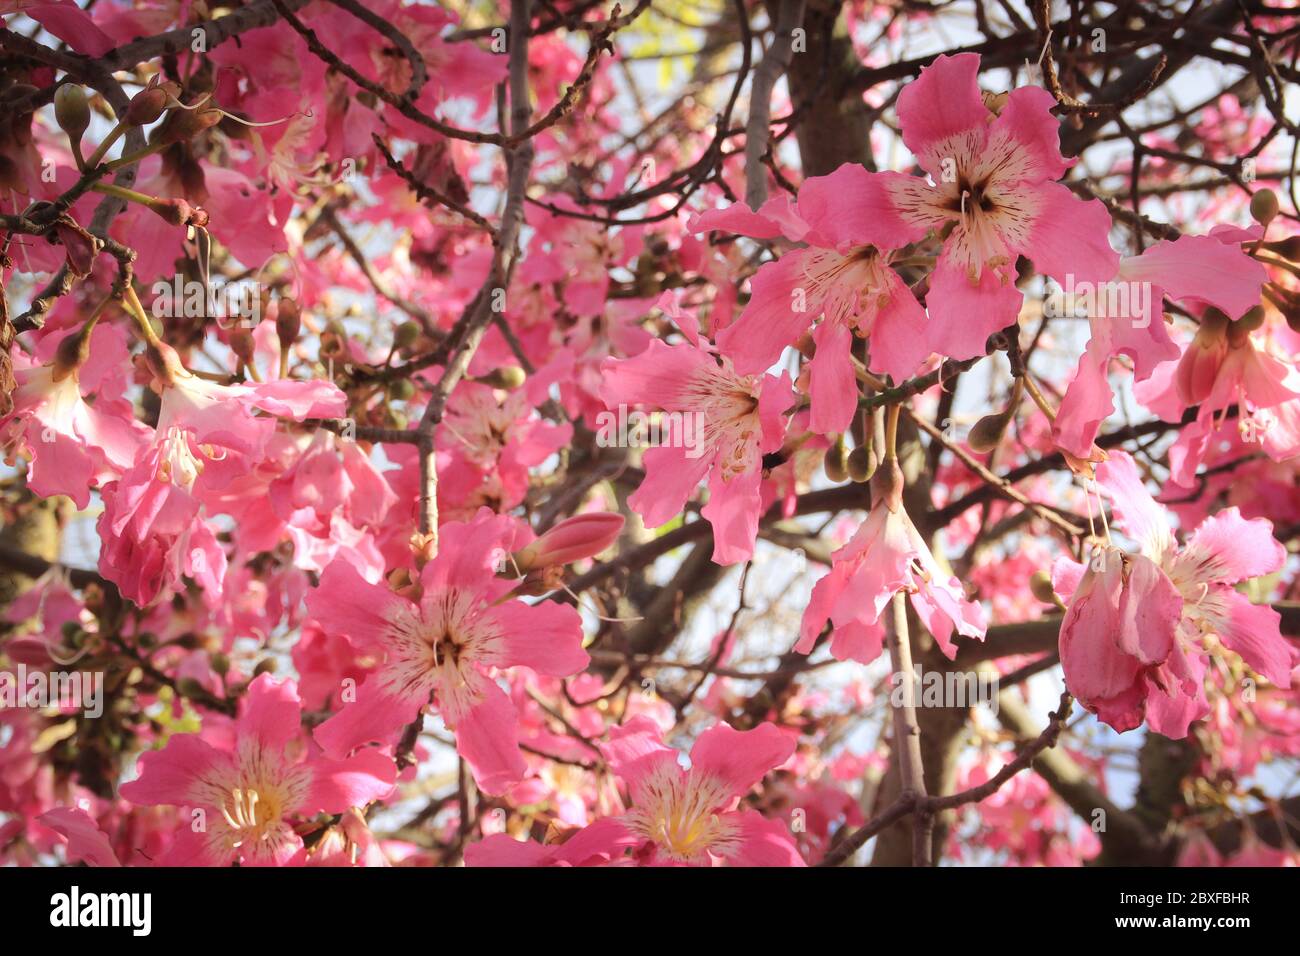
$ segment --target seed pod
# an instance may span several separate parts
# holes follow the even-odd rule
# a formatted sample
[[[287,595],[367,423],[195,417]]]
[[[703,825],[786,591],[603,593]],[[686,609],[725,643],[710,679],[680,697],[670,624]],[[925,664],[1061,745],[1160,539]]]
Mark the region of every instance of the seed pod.
[[[220,651],[210,655],[210,663],[213,671],[220,676],[225,676],[229,671],[231,664],[229,657]]]
[[[406,401],[413,397],[415,393],[415,386],[407,379],[398,379],[390,384],[388,391],[391,399],[399,401]]]
[[[877,470],[878,462],[874,450],[866,446],[858,446],[849,453],[847,460],[847,468],[849,476],[855,483],[863,483],[869,481]]]
[[[277,668],[277,662],[275,658],[267,657],[259,661],[254,670],[253,674],[254,678],[263,674],[274,674]]]
[[[1276,195],[1271,189],[1265,188],[1259,190],[1253,194],[1250,204],[1250,212],[1253,219],[1266,228],[1279,212],[1279,203]]]
[[[848,451],[845,447],[843,435],[839,435],[833,444],[827,451],[824,458],[824,466],[826,474],[829,480],[836,483],[842,483],[848,479],[847,464]]]

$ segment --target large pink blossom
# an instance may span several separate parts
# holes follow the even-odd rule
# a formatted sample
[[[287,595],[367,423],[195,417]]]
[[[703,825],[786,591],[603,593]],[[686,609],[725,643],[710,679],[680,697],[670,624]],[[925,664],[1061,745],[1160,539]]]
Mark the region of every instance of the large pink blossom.
[[[692,225],[696,231],[725,231],[765,239],[780,237],[805,244],[762,266],[751,280],[752,298],[738,319],[717,335],[718,346],[743,374],[760,373],[774,363],[784,348],[795,343],[820,315],[824,317],[813,333],[816,351],[810,365],[811,429],[824,434],[846,430],[856,408],[857,385],[850,352],[853,333],[870,338],[870,367],[900,380],[911,375],[930,352],[925,313],[906,284],[889,265],[888,251],[904,243],[905,234],[881,228],[882,181],[859,165],[846,163],[830,175],[810,178],[802,184],[796,204],[784,195],[769,200],[756,212],[741,204],[699,215]]]
[[[370,741],[391,742],[401,728],[415,720],[432,698],[481,789],[496,795],[523,777],[525,766],[517,741],[517,718],[513,704],[491,676],[491,670],[520,666],[548,675],[568,676],[587,666],[580,619],[574,608],[550,602],[529,605],[510,596],[515,584],[493,576],[514,542],[513,521],[483,510],[473,522],[443,524],[439,554],[419,574],[419,598],[400,596],[383,586],[368,584],[346,561],[330,564],[307,601],[309,611],[326,633],[347,636],[359,654],[376,656],[382,660],[336,714],[316,729],[316,738],[329,754],[340,756]]]
[[[171,805],[188,808],[164,865],[225,865],[237,860],[246,865],[284,865],[302,860],[303,842],[293,825],[319,813],[339,813],[390,795],[397,771],[391,759],[370,748],[342,761],[308,755],[302,760],[301,704],[293,681],[276,682],[267,674],[250,683],[231,737],[218,745],[197,734],[173,735],[162,750],[146,752],[140,759],[140,777],[120,787],[122,797],[140,806]]]
[[[1014,323],[1023,298],[1016,286],[1017,256],[1027,257],[1040,273],[1062,280],[1101,282],[1113,276],[1119,258],[1109,245],[1110,215],[1099,200],[1082,201],[1057,181],[1074,162],[1060,156],[1058,120],[1050,113],[1056,99],[1042,87],[1027,86],[1012,90],[995,114],[978,86],[979,54],[940,55],[899,95],[898,114],[903,139],[930,180],[896,173],[882,173],[887,203],[882,212],[897,241],[914,241],[933,229],[943,237],[943,247],[930,280],[926,301],[931,341],[948,357],[961,359],[983,354],[988,336]]]
[[[785,433],[785,414],[794,402],[788,375],[738,375],[728,357],[690,330],[687,343],[668,345],[656,339],[645,352],[629,360],[606,360],[601,396],[613,416],[621,406],[644,406],[677,414],[683,427],[670,435],[671,440],[644,451],[646,479],[628,501],[650,527],[658,527],[677,515],[701,481],[708,481],[709,499],[702,512],[714,529],[714,560],[723,565],[745,560],[753,553],[762,507],[763,457],[781,448]]]

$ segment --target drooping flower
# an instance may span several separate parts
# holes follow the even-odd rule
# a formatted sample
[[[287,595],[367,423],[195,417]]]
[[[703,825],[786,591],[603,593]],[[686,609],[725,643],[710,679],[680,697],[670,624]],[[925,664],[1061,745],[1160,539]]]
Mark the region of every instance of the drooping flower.
[[[171,805],[190,809],[163,864],[224,866],[236,860],[245,865],[284,865],[300,860],[304,842],[293,826],[318,813],[341,813],[391,794],[397,773],[393,760],[370,748],[342,761],[312,756],[301,759],[307,745],[301,738],[301,704],[293,681],[277,682],[263,674],[250,684],[230,741],[219,747],[197,734],[174,734],[163,749],[141,755],[139,778],[121,786],[120,793],[127,800],[141,806]]]
[[[808,654],[828,621],[832,624],[831,653],[838,659],[869,663],[881,654],[885,632],[880,617],[894,593],[906,591],[917,614],[949,660],[957,654],[952,639],[953,632],[983,641],[988,619],[979,603],[967,599],[960,581],[940,566],[901,503],[882,494],[851,540],[832,555],[832,571],[817,582],[805,612],[795,650]]]
[[[1178,350],[1164,323],[1162,302],[1166,297],[1203,312],[1209,307],[1237,319],[1258,303],[1265,272],[1260,264],[1217,238],[1206,236],[1183,236],[1173,241],[1161,241],[1147,248],[1141,256],[1123,258],[1113,279],[1088,288],[1093,303],[1087,312],[1092,335],[1064,397],[1052,433],[1059,446],[1072,455],[1086,459],[1102,422],[1113,410],[1113,391],[1106,377],[1112,359],[1122,355],[1132,360],[1135,383],[1152,383],[1157,367],[1178,357]],[[1188,370],[1187,385],[1196,380],[1196,389],[1178,391],[1184,406],[1200,402],[1207,392],[1200,388],[1213,364],[1194,362],[1208,351],[1219,352],[1216,339],[1209,348],[1188,349],[1186,361],[1197,366]]]
[[[488,673],[491,669],[522,666],[550,676],[568,676],[583,670],[589,659],[582,647],[581,619],[573,608],[548,601],[531,606],[509,596],[516,584],[493,576],[497,565],[510,550],[514,535],[512,519],[483,510],[472,523],[448,522],[440,528],[441,551],[419,574],[420,595],[417,601],[365,581],[347,561],[332,562],[307,600],[309,611],[326,633],[346,635],[358,652],[383,659],[355,691],[355,699],[315,730],[316,739],[330,755],[340,756],[369,741],[389,742],[400,728],[413,722],[432,697],[481,790],[497,795],[522,778],[525,768],[518,746],[517,718],[513,703]]]
[[[844,432],[852,420],[858,391],[851,356],[852,333],[870,338],[869,367],[900,380],[911,375],[930,352],[925,313],[906,284],[890,266],[888,252],[917,237],[914,230],[881,228],[888,221],[876,213],[883,202],[882,181],[859,165],[846,163],[829,175],[809,178],[802,184],[796,204],[783,195],[769,200],[756,213],[743,204],[702,214],[691,223],[693,231],[721,230],[758,238],[784,237],[807,244],[763,265],[752,278],[752,298],[737,320],[717,335],[718,346],[744,375],[763,372],[810,328],[819,314],[824,319],[813,332],[816,351],[810,363],[811,428],[818,433]]]
[[[1285,562],[1285,550],[1272,536],[1272,524],[1265,519],[1244,520],[1234,507],[1207,518],[1179,548],[1163,512],[1143,486],[1131,456],[1114,451],[1097,469],[1098,484],[1111,497],[1118,521],[1141,546],[1137,555],[1110,546],[1096,554],[1086,568],[1063,559],[1054,568],[1054,586],[1071,599],[1061,627],[1060,650],[1067,686],[1086,708],[1120,732],[1136,727],[1145,719],[1151,728],[1171,738],[1185,737],[1190,724],[1209,713],[1204,684],[1207,657],[1230,651],[1278,687],[1291,687],[1291,672],[1300,656],[1280,634],[1280,616],[1272,607],[1254,604],[1233,585],[1278,570]]]

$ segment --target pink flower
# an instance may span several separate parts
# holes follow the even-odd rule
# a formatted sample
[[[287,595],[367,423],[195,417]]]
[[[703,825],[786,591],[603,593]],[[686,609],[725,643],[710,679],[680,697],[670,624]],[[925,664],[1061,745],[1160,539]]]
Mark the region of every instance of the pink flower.
[[[38,818],[41,823],[63,836],[67,841],[67,858],[69,863],[84,862],[89,866],[115,868],[122,866],[107,836],[85,810],[78,808],[58,807],[43,814]]]
[[[619,818],[624,829],[639,838],[638,856],[648,865],[680,865],[801,866],[805,865],[785,827],[753,810],[737,810],[739,801],[770,771],[784,764],[796,750],[793,738],[770,722],[744,732],[719,723],[702,733],[690,751],[690,770],[682,768],[676,751],[664,745],[659,727],[648,717],[639,717],[611,730],[608,742],[600,748],[612,771],[625,783],[632,807]]]
[[[967,599],[959,580],[941,568],[901,504],[882,495],[849,542],[833,554],[831,572],[817,582],[804,615],[796,651],[809,654],[828,620],[833,625],[831,651],[835,659],[869,663],[881,654],[884,632],[880,617],[893,595],[901,590],[909,593],[914,609],[949,660],[957,653],[951,639],[954,630],[964,636],[983,640],[987,626],[986,614],[979,604]]]
[[[275,416],[300,420],[310,417],[338,417],[346,408],[345,396],[332,382],[278,380],[252,385],[223,385],[206,381],[186,371],[172,347],[159,343],[149,356],[162,388],[159,416],[153,443],[137,455],[134,466],[103,488],[105,507],[97,526],[103,541],[99,565],[101,573],[120,587],[125,596],[142,606],[154,601],[164,583],[177,588],[185,575],[199,582],[211,599],[220,595],[226,566],[226,554],[199,515],[205,494],[218,491],[253,468],[262,456],[276,427]]]
[[[551,676],[568,676],[583,670],[590,659],[582,647],[581,619],[573,608],[550,602],[530,605],[508,597],[515,584],[493,576],[496,563],[509,551],[514,532],[512,519],[483,510],[472,523],[447,522],[440,530],[442,549],[420,574],[421,595],[416,601],[367,582],[345,561],[332,562],[307,600],[308,610],[326,633],[346,635],[359,653],[384,658],[341,710],[316,729],[315,737],[328,754],[339,756],[369,741],[388,742],[400,728],[413,722],[433,696],[443,721],[455,735],[458,751],[469,765],[480,789],[497,795],[522,778],[525,768],[519,748],[516,708],[489,674],[489,669],[522,666]]]
[[[1119,258],[1107,242],[1112,219],[1100,200],[1082,201],[1056,180],[1074,163],[1059,152],[1059,122],[1051,113],[1054,97],[1040,86],[1013,89],[996,114],[989,109],[978,85],[979,54],[940,55],[901,91],[897,109],[903,140],[932,181],[895,173],[882,173],[887,200],[884,211],[899,245],[935,229],[945,240],[925,299],[930,318],[930,341],[955,360],[984,354],[987,337],[1015,322],[1023,298],[1015,285],[1017,256],[1029,258],[1040,272],[1064,282],[1068,274],[1076,281],[1099,282],[1113,277]]]
[[[601,395],[609,409],[642,403],[677,415],[682,427],[669,443],[650,448],[644,454],[646,478],[629,500],[630,507],[642,515],[647,527],[656,528],[679,514],[699,483],[707,478],[710,497],[702,512],[714,529],[713,561],[724,565],[746,560],[752,555],[762,508],[763,455],[779,450],[784,438],[786,409],[794,402],[788,375],[739,376],[727,355],[720,353],[690,329],[689,343],[669,346],[656,339],[637,357],[623,360],[605,359]]]
[[[90,488],[118,477],[133,465],[149,438],[149,429],[132,417],[129,403],[102,399],[92,405],[83,400],[76,369],[60,369],[57,363],[15,371],[18,386],[13,395],[13,414],[4,427],[6,447],[25,450],[32,458],[27,482],[34,492],[44,497],[61,494],[69,496],[80,509],[88,507]]]
[[[226,865],[236,860],[245,865],[284,865],[299,860],[304,845],[293,825],[321,812],[335,814],[390,795],[397,773],[392,760],[371,749],[341,762],[317,757],[300,758],[304,748],[300,738],[301,704],[293,681],[276,682],[264,674],[250,684],[231,741],[219,748],[196,734],[174,734],[162,750],[145,752],[140,758],[140,777],[120,787],[121,797],[141,806],[172,805],[190,808],[163,865]]]
[[[882,181],[859,165],[846,163],[829,175],[809,178],[801,187],[796,205],[783,195],[768,201],[757,213],[742,204],[700,215],[690,226],[695,231],[724,230],[758,238],[784,237],[807,244],[763,265],[751,280],[752,298],[736,322],[719,332],[717,346],[732,358],[739,373],[761,373],[806,332],[818,314],[824,317],[813,333],[816,351],[810,365],[811,429],[822,434],[846,431],[856,408],[857,385],[851,359],[852,333],[870,337],[870,367],[900,380],[911,375],[932,350],[927,344],[925,313],[903,280],[889,267],[886,252],[906,243],[905,230],[884,231],[878,211],[883,202]]]
[[[682,768],[677,751],[663,744],[661,731],[652,719],[641,715],[614,729],[600,749],[614,774],[625,783],[632,807],[619,816],[601,818],[557,847],[517,841],[501,833],[466,849],[466,864],[476,866],[602,865],[617,861],[625,849],[632,849],[635,861],[648,866],[805,866],[787,828],[754,810],[738,810],[739,801],[770,771],[787,762],[796,750],[793,738],[769,722],[750,731],[740,732],[725,724],[716,724],[698,737],[690,753],[690,770]]]
[[[1133,460],[1124,452],[1114,452],[1097,470],[1099,484],[1111,497],[1118,521],[1140,545],[1140,554],[1128,554],[1111,546],[1095,555],[1086,570],[1067,561],[1058,562],[1053,578],[1059,592],[1072,595],[1061,629],[1060,650],[1067,686],[1083,705],[1121,733],[1146,720],[1151,729],[1172,738],[1185,737],[1189,725],[1209,712],[1204,686],[1207,653],[1232,652],[1263,677],[1282,688],[1291,687],[1291,671],[1300,657],[1279,632],[1280,615],[1269,606],[1253,604],[1233,586],[1242,581],[1277,571],[1285,563],[1285,550],[1272,536],[1272,524],[1264,519],[1244,520],[1236,508],[1229,508],[1205,520],[1180,549],[1162,511],[1143,486]]]
[[[1061,449],[1086,460],[1102,422],[1113,411],[1113,391],[1107,376],[1112,358],[1123,354],[1133,360],[1134,382],[1147,382],[1160,364],[1177,358],[1178,352],[1163,320],[1162,302],[1165,297],[1202,309],[1211,305],[1235,319],[1257,304],[1265,275],[1262,265],[1217,238],[1184,236],[1176,240],[1157,242],[1140,256],[1123,258],[1113,279],[1096,287],[1097,300],[1088,315],[1092,336],[1063,399],[1052,434]],[[1207,371],[1212,381],[1216,363],[1187,371],[1188,381],[1204,382]],[[1193,393],[1179,389],[1185,405],[1201,401],[1207,391],[1198,384]],[[1111,289],[1125,294],[1116,298],[1117,314],[1110,314]],[[1201,350],[1188,349],[1186,362],[1193,363],[1202,356]]]

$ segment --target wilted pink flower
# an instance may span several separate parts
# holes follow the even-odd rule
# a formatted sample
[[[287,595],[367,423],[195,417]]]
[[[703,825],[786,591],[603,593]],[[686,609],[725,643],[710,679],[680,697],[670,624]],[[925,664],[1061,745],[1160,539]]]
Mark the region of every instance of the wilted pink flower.
[[[959,580],[941,568],[899,501],[889,501],[890,495],[881,496],[850,541],[832,555],[832,571],[816,583],[803,619],[796,651],[809,654],[828,620],[832,625],[831,653],[838,659],[868,663],[880,655],[885,632],[879,618],[895,592],[906,591],[918,615],[949,660],[957,653],[951,639],[954,630],[964,636],[983,640],[988,619],[981,605],[967,599]]]
[[[1098,552],[1086,568],[1059,560],[1053,574],[1057,591],[1071,596],[1060,634],[1061,659],[1068,687],[1086,708],[1120,732],[1136,727],[1145,719],[1151,728],[1173,739],[1186,736],[1189,724],[1209,713],[1204,684],[1207,654],[1231,650],[1258,673],[1280,687],[1291,687],[1291,671],[1300,656],[1279,633],[1280,615],[1268,605],[1255,605],[1233,585],[1280,569],[1286,552],[1272,536],[1272,524],[1265,519],[1243,520],[1235,507],[1209,517],[1180,549],[1162,511],[1143,486],[1131,456],[1114,451],[1097,469],[1098,483],[1111,497],[1119,523],[1142,546],[1139,554],[1129,554],[1111,546]]]

